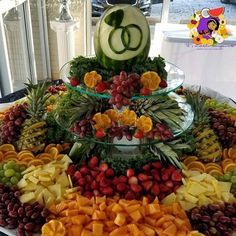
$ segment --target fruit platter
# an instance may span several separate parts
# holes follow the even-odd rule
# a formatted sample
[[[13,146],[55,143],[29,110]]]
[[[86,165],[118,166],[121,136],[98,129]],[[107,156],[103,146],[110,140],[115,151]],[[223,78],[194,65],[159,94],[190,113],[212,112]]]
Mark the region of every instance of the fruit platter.
[[[181,85],[184,81],[184,73],[177,67],[165,61],[163,57],[148,58],[150,43],[150,33],[146,19],[137,8],[124,4],[119,4],[108,9],[101,18],[97,26],[95,37],[95,45],[96,57],[76,57],[62,68],[62,84],[52,85],[47,81],[35,85],[30,82],[26,84],[27,96],[0,110],[0,230],[8,235],[27,236],[39,235],[46,236],[129,236],[212,236],[236,236],[236,108],[227,103],[203,93],[201,87],[196,90]]]

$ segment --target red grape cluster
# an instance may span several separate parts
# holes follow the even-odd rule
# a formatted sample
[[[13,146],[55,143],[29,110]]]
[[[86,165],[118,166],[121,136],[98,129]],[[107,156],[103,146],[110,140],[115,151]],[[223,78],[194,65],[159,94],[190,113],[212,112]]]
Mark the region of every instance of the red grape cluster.
[[[138,74],[134,73],[127,75],[127,73],[121,70],[120,75],[113,76],[113,82],[111,86],[111,94],[112,98],[109,101],[110,104],[115,105],[117,109],[121,109],[123,105],[124,106],[130,105],[130,99],[134,94],[139,92],[140,90],[140,77]]]
[[[0,226],[5,227],[9,229],[17,229],[17,236],[33,236],[33,232],[38,232],[46,221],[46,219],[49,215],[49,211],[37,202],[33,203],[32,205],[28,204],[21,204],[18,198],[21,194],[19,190],[15,187],[10,188],[6,185],[0,184]]]
[[[109,136],[113,138],[115,137],[119,140],[123,138],[124,135],[127,139],[127,140],[131,141],[132,139],[132,135],[130,129],[130,127],[128,126],[123,125],[119,126],[116,122],[112,122],[112,126],[109,130]]]
[[[0,143],[13,143],[17,140],[19,133],[20,135],[20,130],[21,126],[27,117],[27,113],[26,109],[27,105],[25,102],[24,104],[20,104],[13,106],[7,111],[6,111],[4,115],[3,122],[0,127]]]
[[[92,130],[93,130],[92,126],[94,123],[94,121],[89,118],[84,118],[86,119],[81,119],[80,121],[75,123],[73,127],[72,126],[71,131],[79,135],[80,137],[81,138],[85,138],[83,137],[92,135]]]
[[[221,143],[223,147],[231,147],[235,145],[236,145],[236,128],[234,125],[235,121],[232,119],[224,112],[211,109],[209,109],[210,121],[211,126],[214,131],[219,138],[219,140]]]
[[[188,213],[189,218],[193,229],[197,230],[207,236],[215,235],[230,236],[236,231],[236,203],[220,203],[216,204],[210,204],[206,206],[192,208]]]
[[[157,123],[155,127],[148,133],[147,134],[147,138],[153,140],[153,139],[161,141],[166,141],[164,140],[172,139],[174,137],[172,131],[165,125],[161,123]]]
[[[52,85],[48,87],[48,92],[53,94],[57,93],[61,91],[66,91],[67,89],[65,85],[63,84],[59,84],[61,85]]]

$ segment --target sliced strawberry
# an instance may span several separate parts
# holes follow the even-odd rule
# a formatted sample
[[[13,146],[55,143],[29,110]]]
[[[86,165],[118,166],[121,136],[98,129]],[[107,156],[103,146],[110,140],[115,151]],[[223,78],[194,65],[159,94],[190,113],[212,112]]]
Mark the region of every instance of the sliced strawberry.
[[[142,182],[145,181],[149,180],[149,176],[148,176],[144,174],[140,173],[138,176],[138,180]]]
[[[102,128],[98,128],[100,129],[97,129],[95,134],[96,138],[102,138],[106,136],[105,130]]]
[[[168,86],[166,80],[161,80],[160,84],[159,82],[159,87],[164,88],[166,88]]]
[[[81,178],[82,178],[82,176],[80,172],[81,171],[76,171],[74,175],[74,176],[77,180]]]
[[[99,170],[104,172],[108,169],[108,165],[105,163],[101,163],[99,166]]]
[[[66,171],[67,175],[73,176],[76,171],[76,166],[72,164],[73,165],[70,165]]]
[[[135,199],[135,193],[131,192],[133,191],[128,191],[125,196],[126,201],[127,200],[131,200]]]
[[[96,181],[99,183],[104,176],[104,172],[99,173],[96,177]]]
[[[173,188],[174,185],[172,181],[169,180],[165,182],[165,185],[169,188]]]
[[[114,175],[114,170],[110,168],[109,168],[105,171],[105,175],[108,177],[113,177]]]
[[[137,193],[142,191],[142,187],[136,184],[130,184],[130,187],[133,192]]]
[[[101,187],[106,187],[110,186],[110,180],[109,180],[105,177],[101,178],[101,179],[99,183]]]
[[[143,166],[142,165],[142,169],[145,171],[149,171],[151,166],[151,164],[147,164]]]
[[[79,86],[79,79],[78,81],[77,77],[73,76],[70,78],[70,82],[71,86],[76,87],[78,84]]]
[[[147,191],[148,191],[152,188],[153,182],[149,180],[150,181],[146,181],[142,182],[142,187]]]
[[[151,189],[151,193],[155,196],[158,196],[160,192],[160,188],[158,184],[156,183],[154,184],[153,185]]]
[[[161,178],[158,170],[154,169],[153,170],[152,168],[151,173],[153,177],[156,181],[161,181]]]
[[[114,185],[118,185],[116,184],[120,183],[119,178],[115,176],[112,181],[113,186]]]
[[[98,166],[98,162],[99,162],[98,158],[96,156],[92,156],[90,160],[89,161],[89,166],[93,168],[94,167]]]
[[[127,183],[127,179],[128,180],[126,176],[121,175],[121,176],[118,177],[119,183]]]
[[[80,178],[79,180],[78,178],[78,185],[81,186],[85,186],[86,182],[84,178]]]
[[[84,166],[80,168],[80,172],[82,175],[86,175],[90,173],[89,169],[86,167]]]
[[[93,197],[93,192],[87,191],[83,193],[84,196],[90,199],[91,198]]]
[[[136,131],[136,133],[134,135],[134,137],[138,139],[142,139],[144,137],[144,133],[141,131],[140,130]]]
[[[99,187],[98,181],[97,183],[95,180],[94,180],[91,185],[91,187],[93,190],[97,190]]]
[[[138,181],[137,177],[133,176],[129,178],[128,183],[131,184],[138,184]]]
[[[107,196],[111,196],[113,193],[113,189],[110,187],[103,187],[105,188],[100,188],[100,189],[103,194]]]
[[[176,170],[172,173],[171,178],[174,182],[175,181],[180,181],[178,182],[182,181],[182,176],[180,170]]]
[[[93,181],[94,180],[92,176],[91,175],[87,175],[85,176],[86,184],[91,184]]]
[[[151,165],[156,169],[161,169],[163,166],[160,161],[155,161],[157,162],[152,162]]]
[[[97,93],[101,93],[106,91],[107,87],[107,86],[104,82],[100,81],[100,83],[99,81],[95,88],[95,90]]]
[[[92,170],[91,173],[91,175],[95,178],[99,173],[99,171]]]
[[[119,185],[118,183],[116,187],[118,192],[123,193],[124,192],[126,188],[126,184],[124,183],[119,183]]]
[[[140,95],[147,96],[151,94],[151,90],[147,88],[144,87],[140,89]]]
[[[159,186],[160,188],[160,192],[164,192],[165,193],[169,191],[169,187],[168,187],[164,184],[162,182]]]
[[[132,169],[127,169],[126,174],[127,177],[129,178],[135,175],[135,171]]]

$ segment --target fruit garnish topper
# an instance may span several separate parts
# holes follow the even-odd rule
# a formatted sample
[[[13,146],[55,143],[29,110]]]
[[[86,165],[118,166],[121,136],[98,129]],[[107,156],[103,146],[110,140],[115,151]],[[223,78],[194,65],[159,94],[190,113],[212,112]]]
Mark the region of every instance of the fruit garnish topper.
[[[190,30],[191,36],[194,43],[194,44],[199,45],[210,45],[208,46],[216,45],[223,42],[225,38],[229,37],[228,36],[228,32],[226,28],[226,20],[224,16],[224,7],[220,7],[220,8],[211,9],[207,8],[205,8],[200,11],[195,11],[194,15],[191,17],[191,21],[189,22],[188,27]]]

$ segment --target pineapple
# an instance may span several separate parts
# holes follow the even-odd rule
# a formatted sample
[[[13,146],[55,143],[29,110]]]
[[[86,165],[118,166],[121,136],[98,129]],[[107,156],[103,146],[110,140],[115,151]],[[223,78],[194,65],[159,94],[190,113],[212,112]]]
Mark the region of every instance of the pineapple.
[[[174,130],[175,129],[180,129],[183,121],[183,110],[178,106],[178,102],[172,99],[168,96],[159,96],[152,99],[141,99],[135,100],[132,106],[131,105],[131,109],[135,111],[138,116],[145,115],[145,116],[149,116],[154,122],[159,123],[166,123],[170,129]]]
[[[22,125],[20,135],[18,140],[16,143],[18,150],[23,150],[27,149],[33,152],[38,152],[43,150],[45,146],[46,135],[47,131],[46,127],[46,123],[43,118],[46,111],[46,102],[50,95],[51,94],[46,94],[47,88],[46,82],[35,86],[31,84],[33,83],[27,84],[28,100],[27,113],[28,111],[29,118],[26,119]]]
[[[210,127],[209,121],[208,110],[206,103],[207,97],[204,96],[200,94],[200,89],[198,92],[194,93],[190,91],[186,90],[185,93],[186,99],[187,101],[191,106],[195,116],[194,117],[192,132],[195,138],[195,144],[196,148],[195,152],[199,159],[203,161],[204,162],[214,162],[218,161],[221,157],[222,153],[222,148],[217,136],[214,132]]]

